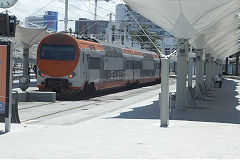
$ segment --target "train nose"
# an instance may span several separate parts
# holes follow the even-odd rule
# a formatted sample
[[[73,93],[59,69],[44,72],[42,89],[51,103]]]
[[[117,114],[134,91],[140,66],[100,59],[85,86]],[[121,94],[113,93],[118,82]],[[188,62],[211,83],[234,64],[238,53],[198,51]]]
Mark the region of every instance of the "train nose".
[[[69,83],[67,79],[59,79],[51,78],[47,78],[45,81],[45,87],[51,89],[55,90],[56,89],[60,90],[64,89],[65,91],[65,89],[69,89]]]
[[[75,38],[69,35],[63,34],[53,34],[44,38],[40,43],[38,49],[38,56],[37,54],[38,65],[39,69],[45,73],[47,75],[53,77],[64,77],[69,75],[73,73],[78,64],[80,56],[80,50],[78,42]],[[74,75],[71,76],[74,77]]]

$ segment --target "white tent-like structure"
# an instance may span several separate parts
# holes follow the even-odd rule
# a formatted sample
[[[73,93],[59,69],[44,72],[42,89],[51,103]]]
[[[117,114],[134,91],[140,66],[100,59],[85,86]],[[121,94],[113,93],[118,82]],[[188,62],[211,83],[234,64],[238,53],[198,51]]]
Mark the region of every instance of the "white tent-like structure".
[[[238,50],[238,44],[237,46],[238,39],[239,21],[239,19],[237,18],[235,13],[233,13],[229,15],[220,20],[195,36],[190,39],[190,43],[194,48],[199,49],[204,49],[208,50],[209,54],[219,59],[223,59],[232,54],[229,49],[234,49]]]
[[[29,58],[29,50],[33,45],[37,43],[44,37],[49,34],[46,31],[46,27],[42,28],[26,28],[19,25],[17,25],[16,28],[15,37],[13,38],[12,39],[20,45],[23,49],[23,76],[26,80],[25,85],[20,85],[20,87],[22,90],[26,90],[28,87],[28,78]]]
[[[19,25],[17,25],[16,28],[16,33],[14,38],[13,39],[23,47],[28,49],[32,47],[32,46],[38,42],[44,37],[50,33],[47,33],[46,31],[46,27],[42,28],[29,28],[23,27]]]
[[[221,60],[230,55],[239,51],[238,44],[238,21],[236,16],[239,12],[240,0],[146,0],[124,0],[128,6],[129,6],[140,14],[147,18],[173,35],[177,38],[179,38],[180,46],[188,40],[190,40],[190,44],[196,49],[196,56],[197,60],[196,68],[197,72],[196,77],[196,95],[199,95],[199,89],[203,79],[203,52],[207,53],[205,57],[207,64],[207,80],[210,85],[212,75],[220,73]],[[178,110],[186,110],[186,91],[187,69],[188,46],[184,45],[177,55],[177,74],[178,72],[177,81],[176,105]],[[168,87],[168,79],[163,78],[162,81],[160,108],[161,126],[168,126],[168,107],[163,107],[168,105]],[[168,77],[168,63],[164,62],[170,60],[167,58],[162,58],[162,78],[166,76]],[[185,41],[181,43],[181,39],[185,39]],[[187,75],[191,77],[193,75]],[[215,57],[216,63],[214,61]]]
[[[178,38],[188,39],[202,31],[220,20],[224,17],[234,12],[238,12],[240,1],[238,0],[146,0],[124,0],[129,6],[140,14],[147,18],[173,35]]]
[[[235,16],[238,14],[233,12],[233,13],[223,18],[211,26],[190,39],[190,43],[194,48],[203,50],[204,51],[197,56],[202,56],[201,54],[205,53],[208,56],[204,56],[206,57],[206,83],[208,87],[210,87],[212,83],[212,77],[217,73],[221,73],[220,68],[221,67],[216,67],[216,65],[221,65],[223,60],[227,57],[239,51],[238,38],[239,23],[239,19]],[[211,62],[210,64],[210,57],[214,57],[216,61],[215,63]],[[202,82],[202,78],[201,77],[197,79],[197,83],[201,83]],[[204,64],[199,64],[198,68],[201,70],[200,66]],[[214,73],[211,68],[215,69]],[[204,71],[199,71],[202,72]]]

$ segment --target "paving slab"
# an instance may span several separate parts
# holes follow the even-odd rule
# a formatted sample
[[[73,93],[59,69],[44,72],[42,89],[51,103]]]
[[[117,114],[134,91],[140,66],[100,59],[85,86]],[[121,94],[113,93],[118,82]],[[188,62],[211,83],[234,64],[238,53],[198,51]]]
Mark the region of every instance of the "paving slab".
[[[240,156],[240,106],[239,102],[240,98],[240,83],[238,80],[228,79],[223,82],[223,88],[215,88],[211,95],[203,101],[198,101],[196,109],[188,108],[187,112],[175,112],[171,120],[168,128],[160,128],[158,99],[157,95],[147,99],[140,99],[135,103],[99,117],[71,125],[45,125],[27,124],[13,125],[11,133],[6,133],[0,132],[0,158],[79,158],[83,159],[87,158],[102,159],[139,159],[180,158],[221,158],[228,159],[233,158],[238,159]],[[0,124],[0,128],[3,128],[3,124]]]

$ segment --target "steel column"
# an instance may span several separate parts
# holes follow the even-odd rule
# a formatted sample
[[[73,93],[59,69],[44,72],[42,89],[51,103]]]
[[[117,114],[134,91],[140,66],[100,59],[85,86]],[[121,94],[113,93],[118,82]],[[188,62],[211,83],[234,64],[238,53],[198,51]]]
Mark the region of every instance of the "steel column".
[[[210,54],[206,54],[205,58],[206,60],[206,84],[209,89],[211,85],[211,69],[210,58]]]
[[[211,87],[214,87],[214,81],[213,83],[214,73],[214,57],[211,57],[210,60],[210,70],[211,74],[210,72],[211,78]]]
[[[187,76],[187,66],[188,48],[189,44],[185,44],[184,48],[181,48],[177,56],[177,78],[176,95],[176,109],[181,111],[185,111],[187,106],[186,100],[187,100],[186,88]],[[181,46],[187,41],[185,40],[179,40],[180,42],[180,46]]]
[[[188,66],[188,87],[191,87],[192,86],[192,82],[193,68],[194,67],[193,64],[192,47],[191,46],[190,52]]]
[[[64,25],[64,31],[67,31],[68,23],[68,0],[65,0],[65,12]]]
[[[199,84],[202,84],[202,67],[203,69],[202,64],[203,50],[198,49],[197,51],[196,49],[196,80],[195,89],[195,93],[197,96],[202,94],[200,92]]]
[[[9,104],[8,118],[5,118],[5,132],[9,132],[11,131],[11,127],[12,111],[12,83],[10,82],[13,82],[13,74],[8,75],[10,76],[9,81],[9,102],[8,106]],[[10,73],[14,72],[13,71],[13,46],[11,42],[10,43]]]
[[[191,45],[190,50],[189,58],[188,65],[188,87],[192,87],[192,82],[193,68],[194,67],[193,62],[192,47]],[[187,90],[187,98],[188,104],[192,105],[192,100],[191,95],[189,90]]]
[[[169,124],[169,58],[167,57],[163,57],[161,60],[161,85],[160,102],[160,113],[161,127],[167,127]]]
[[[29,70],[29,49],[25,48],[23,50],[23,75],[24,77],[28,77],[29,75],[28,76]]]
[[[217,59],[216,62],[216,74],[214,75],[218,75],[219,73],[219,59]]]

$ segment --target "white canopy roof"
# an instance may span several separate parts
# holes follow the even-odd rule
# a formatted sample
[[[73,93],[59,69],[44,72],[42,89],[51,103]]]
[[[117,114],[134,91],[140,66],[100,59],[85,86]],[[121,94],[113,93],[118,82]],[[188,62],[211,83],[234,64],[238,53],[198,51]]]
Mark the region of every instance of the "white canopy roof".
[[[175,36],[177,38],[182,38],[187,39],[192,37],[209,27],[210,25],[215,23],[230,14],[237,11],[239,8],[240,0],[124,0],[131,8],[135,10],[140,14],[152,21]]]
[[[240,0],[146,0],[124,0],[131,8],[137,11],[137,12],[155,23],[172,34],[177,38],[191,39],[190,43],[194,48],[201,49],[205,49],[205,51],[215,57],[221,58],[222,59],[232,54],[239,51],[238,43],[238,35],[237,31],[239,26],[239,23],[236,16],[239,12]]]
[[[226,57],[231,55],[235,51],[237,52],[239,47],[238,46],[238,37],[239,33],[237,31],[239,27],[239,20],[240,19],[236,18],[237,13],[233,13],[229,15],[220,20],[208,28],[201,32],[197,35],[191,38],[190,43],[194,48],[201,49],[205,49],[205,53],[211,54],[213,56],[222,59]]]
[[[28,48],[30,48],[48,34],[45,29],[46,28],[27,28],[17,25],[16,27],[16,31],[14,39],[13,37],[12,39],[18,43],[24,48],[30,49]]]

